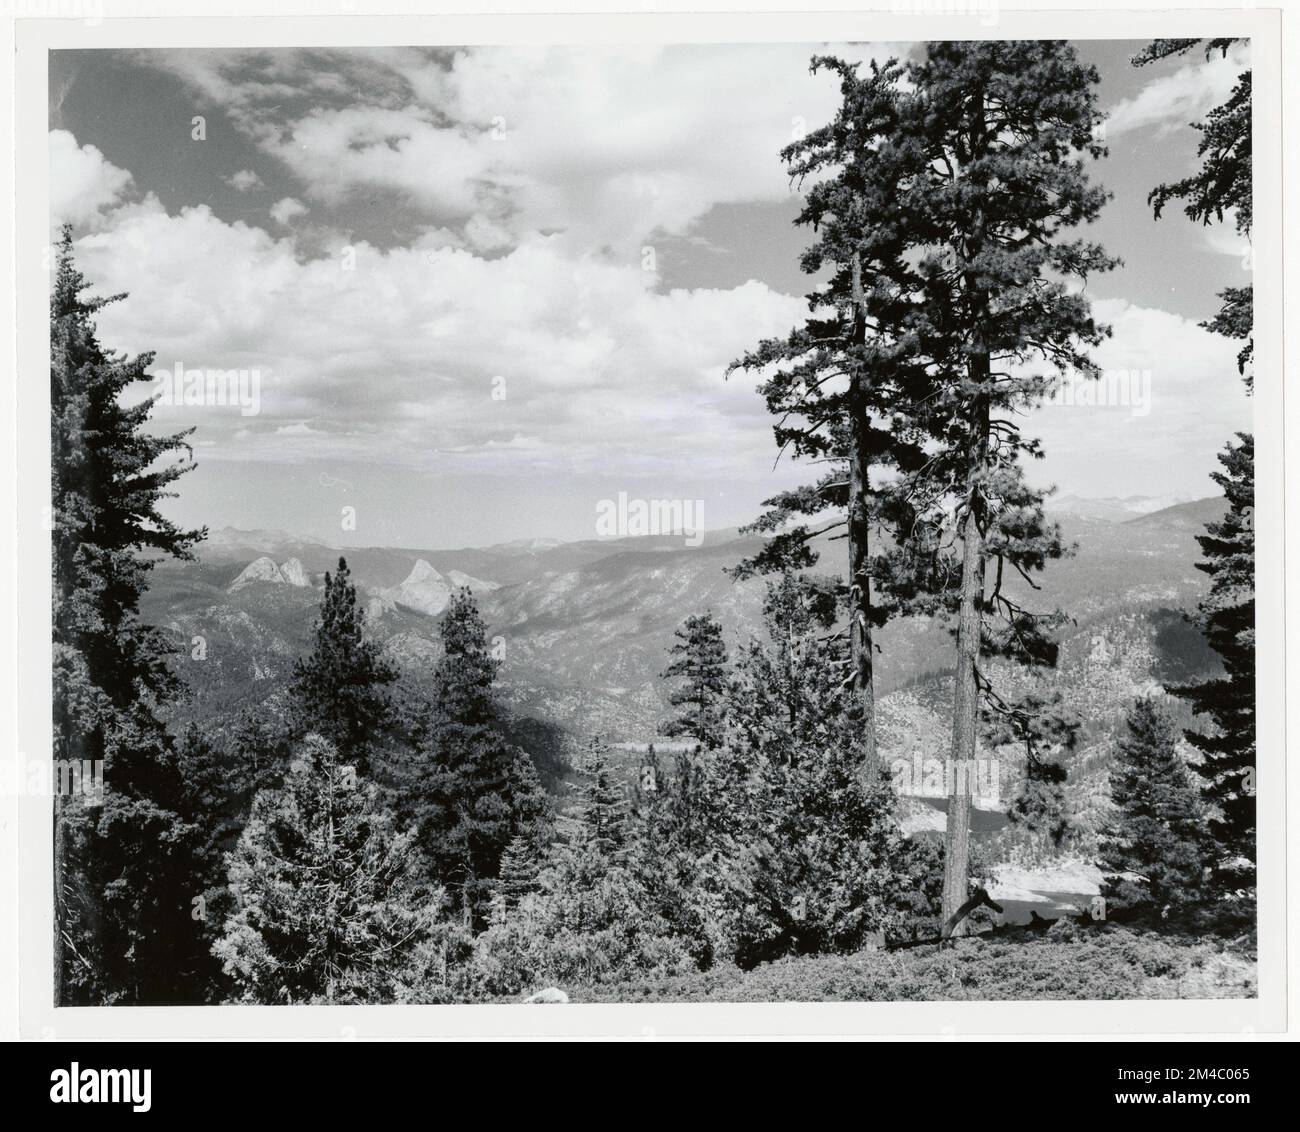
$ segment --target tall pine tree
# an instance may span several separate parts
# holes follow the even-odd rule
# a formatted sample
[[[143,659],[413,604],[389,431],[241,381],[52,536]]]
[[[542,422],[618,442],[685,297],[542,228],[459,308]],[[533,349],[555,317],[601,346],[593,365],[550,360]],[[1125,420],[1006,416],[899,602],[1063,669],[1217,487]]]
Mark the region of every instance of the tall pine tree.
[[[1196,769],[1203,781],[1203,796],[1211,808],[1209,827],[1218,848],[1214,860],[1213,887],[1219,897],[1252,899],[1256,872],[1256,775],[1254,489],[1253,436],[1239,433],[1237,445],[1229,444],[1219,458],[1224,470],[1211,476],[1224,492],[1227,508],[1222,520],[1207,525],[1205,534],[1197,537],[1206,558],[1196,566],[1212,577],[1210,592],[1198,605],[1198,622],[1208,642],[1223,661],[1224,676],[1169,689],[1189,702],[1196,714],[1209,721],[1209,729],[1188,729],[1185,737],[1203,755]]]
[[[174,744],[158,714],[180,687],[165,663],[169,648],[160,632],[140,622],[139,605],[153,565],[167,557],[188,559],[206,531],[181,529],[158,510],[174,482],[193,467],[184,433],[155,435],[147,430],[153,400],[124,405],[123,394],[147,377],[152,353],[129,358],[108,352],[98,340],[94,316],[112,299],[85,297],[87,282],[75,264],[71,227],[64,227],[51,303],[51,393],[54,759],[104,761],[102,805],[73,796],[55,799],[55,999],[59,1004],[196,1002],[204,985],[201,924],[192,917],[192,901],[202,887],[198,829],[184,813],[186,794]]]
[[[991,682],[987,661],[997,656],[1032,665],[1054,665],[1058,649],[1051,632],[1063,615],[1033,612],[1018,589],[1036,589],[1033,574],[1067,551],[1058,528],[1043,517],[1043,494],[1026,484],[1021,460],[1042,455],[1037,441],[1023,435],[1015,418],[1052,392],[1057,379],[1098,373],[1085,351],[1106,333],[1092,321],[1087,295],[1067,284],[1114,265],[1096,244],[1063,238],[1068,229],[1096,218],[1108,194],[1087,182],[1083,159],[1105,153],[1097,138],[1096,69],[1080,63],[1072,47],[1060,41],[931,42],[923,59],[909,65],[888,142],[862,167],[884,187],[892,187],[900,231],[895,244],[913,276],[904,280],[906,341],[930,376],[930,393],[915,408],[930,444],[922,467],[902,474],[917,520],[935,530],[936,572],[951,574],[956,587],[956,654],[951,758],[956,765],[972,765],[983,710],[993,710],[1016,728],[1035,761],[1033,703],[1003,700]],[[954,914],[969,896],[970,776],[953,774],[945,843],[944,917]],[[953,535],[959,547],[952,556],[941,549]]]
[[[669,651],[675,658],[661,675],[664,679],[681,681],[669,694],[671,704],[686,710],[661,728],[664,735],[685,737],[694,743],[675,755],[675,772],[668,784],[667,795],[654,810],[655,830],[671,825],[677,846],[686,854],[703,851],[717,799],[707,770],[710,754],[721,745],[724,727],[725,702],[729,678],[728,659],[720,625],[710,613],[690,616],[676,632],[677,641]]]
[[[818,562],[816,542],[839,530],[848,550],[846,581],[838,595],[846,611],[846,678],[855,694],[847,706],[863,736],[869,775],[877,771],[874,681],[874,634],[891,615],[892,600],[877,600],[880,570],[873,534],[883,522],[905,544],[909,539],[906,500],[883,487],[890,472],[924,466],[921,436],[909,409],[923,393],[928,374],[916,361],[904,326],[909,270],[903,258],[904,235],[896,205],[899,186],[890,181],[889,170],[902,169],[891,157],[887,142],[898,127],[898,66],[892,62],[858,77],[856,66],[832,57],[815,57],[811,71],[828,70],[840,76],[842,102],[833,120],[788,145],[781,154],[796,185],[813,179],[796,223],[811,229],[815,237],[800,259],[805,273],[829,278],[807,297],[811,316],[785,337],[766,340],[731,367],[767,374],[762,389],[769,410],[779,419],[773,430],[780,453],[831,466],[816,482],[769,498],[768,509],[749,529],[771,535],[763,549],[734,573],[803,570]]]

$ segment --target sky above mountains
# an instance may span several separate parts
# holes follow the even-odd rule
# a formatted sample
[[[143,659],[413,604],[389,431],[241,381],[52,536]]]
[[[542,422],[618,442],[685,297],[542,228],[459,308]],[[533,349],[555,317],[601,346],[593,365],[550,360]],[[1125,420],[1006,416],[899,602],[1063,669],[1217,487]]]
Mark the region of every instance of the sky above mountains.
[[[241,369],[258,375],[257,413],[229,404],[159,404],[158,427],[193,426],[198,470],[183,480],[172,513],[184,523],[288,528],[341,545],[479,545],[524,537],[594,538],[601,501],[619,496],[703,501],[702,525],[713,529],[751,520],[763,499],[811,474],[775,457],[769,417],[750,377],[725,378],[726,364],[762,337],[783,332],[802,318],[810,282],[797,268],[806,235],[791,224],[799,204],[776,153],[799,129],[826,121],[837,103],[836,82],[807,68],[822,44],[676,47],[54,52],[50,65],[51,221],[73,223],[81,267],[99,293],[131,293],[100,315],[101,336],[113,349],[156,352],[153,372]],[[1026,423],[1049,453],[1030,475],[1075,496],[1211,495],[1215,451],[1252,416],[1235,368],[1236,346],[1197,327],[1217,309],[1216,291],[1249,281],[1245,248],[1229,224],[1195,227],[1173,208],[1156,223],[1145,202],[1150,187],[1192,171],[1198,134],[1188,126],[1225,97],[1245,59],[1192,56],[1135,70],[1128,61],[1140,43],[1088,42],[1077,47],[1099,70],[1110,154],[1093,173],[1115,196],[1089,234],[1126,262],[1090,285],[1098,316],[1115,330],[1096,358],[1131,393],[1122,404],[1049,404]],[[908,55],[908,44],[830,47],[857,60]]]

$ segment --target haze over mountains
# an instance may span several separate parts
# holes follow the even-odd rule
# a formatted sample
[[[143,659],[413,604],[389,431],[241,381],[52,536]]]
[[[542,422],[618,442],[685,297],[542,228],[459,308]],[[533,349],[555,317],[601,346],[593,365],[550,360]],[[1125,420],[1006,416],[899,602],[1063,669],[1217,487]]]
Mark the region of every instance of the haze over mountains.
[[[612,742],[650,740],[671,711],[659,673],[666,667],[674,629],[691,613],[712,609],[733,647],[760,631],[763,578],[734,583],[725,571],[760,545],[760,539],[731,530],[709,532],[700,547],[684,547],[681,535],[573,542],[531,541],[455,550],[380,547],[339,549],[279,531],[240,531],[218,530],[200,547],[197,563],[160,565],[144,611],[151,621],[171,628],[182,643],[203,635],[207,654],[202,665],[184,663],[183,674],[197,689],[195,710],[206,715],[205,700],[226,701],[223,689],[241,688],[239,698],[258,702],[273,694],[307,646],[318,604],[320,580],[344,553],[371,619],[372,630],[402,663],[422,675],[439,655],[437,620],[455,587],[469,585],[503,657],[502,690],[510,709],[569,730],[597,729]],[[1079,548],[1075,556],[1048,566],[1035,604],[1066,609],[1077,623],[1066,632],[1067,656],[1073,639],[1135,610],[1191,609],[1204,586],[1194,535],[1223,508],[1219,498],[1182,503],[1121,521],[1067,512],[1058,517]],[[884,697],[946,667],[950,641],[943,627],[913,620],[887,626],[880,637],[879,690]],[[818,572],[841,573],[842,543],[822,544]]]
[[[1053,496],[1050,500],[1051,508],[1057,515],[1075,515],[1121,522],[1128,519],[1156,512],[1188,502],[1195,502],[1195,496],[1183,494],[1173,494],[1160,496],[1132,495],[1120,497],[1092,498],[1071,494]]]

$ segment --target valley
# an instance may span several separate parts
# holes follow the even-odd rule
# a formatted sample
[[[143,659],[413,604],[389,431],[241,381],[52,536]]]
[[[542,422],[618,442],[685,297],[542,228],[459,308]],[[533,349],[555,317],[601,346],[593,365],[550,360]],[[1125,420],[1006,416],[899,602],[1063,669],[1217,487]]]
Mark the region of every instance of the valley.
[[[438,619],[454,589],[467,584],[480,605],[501,669],[501,694],[516,739],[530,751],[551,788],[560,791],[575,752],[595,734],[610,744],[627,780],[671,711],[664,671],[676,628],[693,612],[712,610],[732,650],[760,631],[763,578],[734,582],[725,571],[760,544],[734,530],[708,532],[697,548],[671,536],[573,542],[535,541],[456,550],[417,548],[335,548],[280,532],[223,530],[212,533],[194,562],[159,565],[144,608],[146,618],[168,630],[178,646],[176,665],[193,695],[177,714],[219,733],[243,710],[279,714],[294,661],[308,649],[324,574],[345,554],[371,627],[412,689],[428,682],[439,656]],[[1179,611],[1192,609],[1204,588],[1195,536],[1223,505],[1211,498],[1113,519],[1068,512],[1057,516],[1078,550],[1044,571],[1036,608],[1066,607],[1075,615],[1063,630],[1060,666],[1044,679],[1085,720],[1067,788],[1072,830],[1060,847],[1010,824],[999,807],[976,812],[976,834],[989,856],[1005,869],[1063,868],[1070,878],[1037,875],[1031,891],[1067,886],[1088,873],[1093,836],[1106,808],[1106,778],[1115,737],[1134,698],[1158,690],[1160,681],[1213,672],[1214,659]],[[943,756],[949,740],[949,632],[941,625],[914,620],[885,626],[877,667],[882,754],[886,764]],[[902,798],[903,825],[914,836],[942,836],[943,799]],[[1014,794],[1020,767],[1015,751],[985,752],[999,764],[1001,806]],[[838,544],[822,545],[817,572],[836,572]],[[1015,690],[1034,678],[1008,668],[999,677]],[[998,882],[1009,899],[1027,886],[1022,876]]]

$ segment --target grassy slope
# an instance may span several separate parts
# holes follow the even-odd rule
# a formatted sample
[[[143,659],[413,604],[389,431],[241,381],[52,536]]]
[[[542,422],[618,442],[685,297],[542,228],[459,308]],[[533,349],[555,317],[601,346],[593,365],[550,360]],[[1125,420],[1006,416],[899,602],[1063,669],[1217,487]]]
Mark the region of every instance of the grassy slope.
[[[1158,935],[1109,925],[1082,931],[1036,935],[1025,932],[961,939],[941,952],[935,945],[895,952],[865,951],[854,955],[787,958],[746,972],[724,969],[658,981],[565,988],[573,1002],[689,1002],[1045,1000],[1250,998],[1257,996],[1254,942],[1231,944],[1215,939]]]

